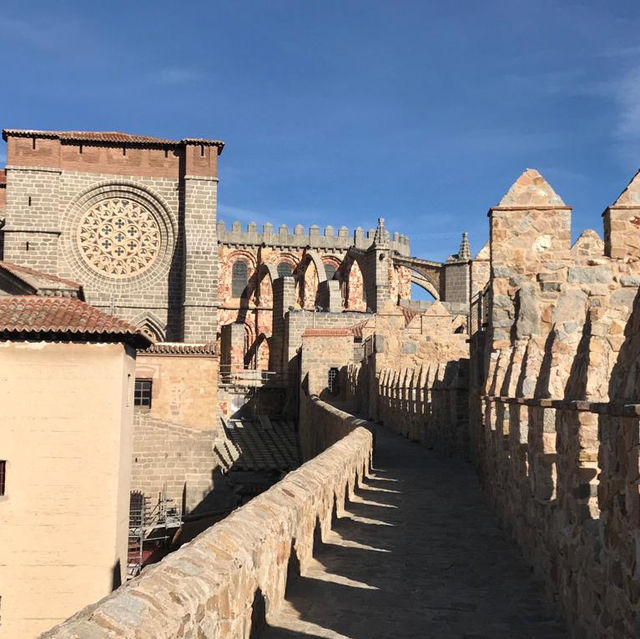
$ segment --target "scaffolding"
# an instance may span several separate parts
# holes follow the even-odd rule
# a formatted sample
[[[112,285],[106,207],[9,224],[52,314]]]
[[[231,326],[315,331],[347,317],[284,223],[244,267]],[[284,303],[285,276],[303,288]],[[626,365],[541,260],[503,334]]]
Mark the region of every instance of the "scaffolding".
[[[135,491],[130,493],[127,579],[130,579],[140,574],[147,558],[145,554],[150,548],[154,549],[161,545],[168,545],[168,541],[173,538],[176,529],[180,528],[182,521],[180,513],[173,500],[167,497],[164,491],[160,492],[156,503],[151,505],[149,497],[141,492]]]

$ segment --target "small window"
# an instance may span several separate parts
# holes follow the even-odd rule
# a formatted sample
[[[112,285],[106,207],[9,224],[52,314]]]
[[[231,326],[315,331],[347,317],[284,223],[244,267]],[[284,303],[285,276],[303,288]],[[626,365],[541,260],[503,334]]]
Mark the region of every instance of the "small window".
[[[283,277],[287,277],[292,275],[292,269],[291,265],[287,262],[281,262],[277,267],[278,277],[282,278]]]
[[[328,374],[327,384],[329,392],[333,394],[337,394],[338,386],[338,372],[339,374],[338,368],[334,367],[329,369]]]
[[[232,297],[237,298],[242,297],[243,294],[248,283],[248,268],[246,262],[239,260],[234,263],[232,269]]]
[[[152,392],[152,380],[148,379],[135,379],[134,402],[134,406],[151,408]]]
[[[0,496],[5,495],[6,479],[6,460],[0,460]]]
[[[331,263],[328,263],[324,265],[325,267],[325,271],[327,280],[331,280],[333,279],[337,269],[335,265]]]

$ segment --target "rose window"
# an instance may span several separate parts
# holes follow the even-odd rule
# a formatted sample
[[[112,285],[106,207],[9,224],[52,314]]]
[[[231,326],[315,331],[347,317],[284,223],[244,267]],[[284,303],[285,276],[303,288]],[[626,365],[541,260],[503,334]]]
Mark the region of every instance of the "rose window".
[[[159,253],[161,245],[161,234],[159,225],[151,211],[138,202],[124,198],[109,198],[101,201],[91,207],[83,216],[78,227],[78,243],[82,257],[93,270],[110,277],[123,278],[134,276],[146,270],[153,264]]]

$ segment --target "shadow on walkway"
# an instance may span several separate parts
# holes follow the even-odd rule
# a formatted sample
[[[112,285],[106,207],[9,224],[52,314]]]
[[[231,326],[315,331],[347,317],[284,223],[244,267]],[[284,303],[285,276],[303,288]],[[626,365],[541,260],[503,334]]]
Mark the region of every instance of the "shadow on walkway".
[[[483,495],[470,465],[442,457],[380,428],[376,440],[376,472],[347,507],[347,515],[337,520],[328,539],[314,550],[314,561],[307,571],[289,585],[286,603],[270,618],[270,626],[260,635],[264,639],[287,639],[317,637],[373,639],[399,636],[405,638],[523,639],[528,638],[558,639],[568,637],[561,624],[557,622],[529,568],[525,565],[515,544],[504,536]]]

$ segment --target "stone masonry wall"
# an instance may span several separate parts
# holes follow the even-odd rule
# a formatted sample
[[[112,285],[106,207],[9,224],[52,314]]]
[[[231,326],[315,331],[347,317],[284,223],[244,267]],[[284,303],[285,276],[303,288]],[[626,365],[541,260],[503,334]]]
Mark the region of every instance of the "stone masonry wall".
[[[83,610],[61,625],[42,635],[42,639],[67,639],[90,636],[96,639],[106,639],[115,636],[143,639],[178,639],[191,637],[225,639],[246,639],[257,636],[257,631],[284,599],[288,575],[297,563],[303,575],[312,555],[317,526],[324,539],[331,526],[334,505],[338,515],[343,514],[346,497],[353,494],[357,485],[368,474],[372,453],[372,435],[365,421],[356,419],[316,399],[312,399],[318,419],[325,424],[325,446],[338,439],[336,443],[239,509],[157,564],[146,568],[142,575],[132,580],[98,603]]]
[[[489,326],[473,355],[484,363],[484,374],[476,377],[481,415],[475,433],[479,474],[506,528],[510,530],[567,619],[573,637],[584,639],[634,637],[640,632],[640,453],[639,426],[640,406],[640,301],[640,233],[636,222],[640,217],[640,182],[637,176],[605,215],[606,243],[594,231],[587,231],[570,247],[570,210],[538,173],[529,169],[518,179],[498,206],[491,210],[491,279],[488,292]]]
[[[169,422],[164,420],[154,419],[137,411],[134,418],[131,490],[143,492],[153,505],[157,501],[159,493],[163,493],[167,498],[171,499],[180,512],[191,512],[214,488],[214,473],[217,469],[217,464],[213,449],[216,439],[221,434],[215,430],[198,430]]]
[[[470,437],[468,414],[468,374],[469,356],[468,335],[462,330],[466,324],[465,316],[452,316],[441,302],[435,302],[423,313],[396,307],[391,303],[362,326],[361,331],[365,338],[363,364],[355,363],[348,368],[348,396],[367,414],[408,438],[450,453],[457,452],[465,457],[469,457]]]
[[[217,328],[217,248],[216,225],[217,157],[223,143],[203,140],[145,140],[123,134],[97,134],[91,142],[84,133],[68,135],[51,132],[10,131],[5,132],[7,149],[5,225],[2,230],[2,258],[82,283],[87,301],[154,333],[159,340],[215,341]]]

